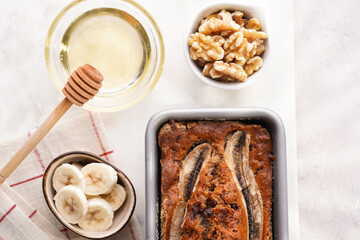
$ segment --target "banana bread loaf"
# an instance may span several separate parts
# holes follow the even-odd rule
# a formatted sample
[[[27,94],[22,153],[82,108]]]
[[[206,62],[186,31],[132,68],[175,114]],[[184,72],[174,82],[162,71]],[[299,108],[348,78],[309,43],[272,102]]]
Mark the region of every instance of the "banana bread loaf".
[[[178,122],[171,120],[163,125],[158,134],[158,143],[161,153],[161,209],[160,215],[162,240],[211,239],[225,240],[230,239],[272,239],[271,215],[272,199],[272,162],[274,158],[272,151],[272,144],[270,135],[266,129],[260,125],[243,123],[234,121],[200,121]]]

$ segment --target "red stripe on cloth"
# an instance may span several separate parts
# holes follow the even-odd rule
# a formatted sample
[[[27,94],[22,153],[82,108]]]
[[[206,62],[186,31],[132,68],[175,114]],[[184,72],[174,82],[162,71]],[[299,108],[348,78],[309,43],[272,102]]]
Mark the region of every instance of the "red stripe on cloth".
[[[40,155],[40,154],[36,146],[34,149],[34,152],[37,157],[41,167],[43,171],[45,171],[45,167]],[[29,132],[28,131],[28,135],[29,139],[31,137],[31,133]]]
[[[105,152],[106,154],[106,150],[103,144],[99,134],[98,129],[96,125],[93,117],[91,112],[89,112],[89,116],[94,130],[98,140],[101,148],[104,154]],[[109,162],[109,157],[108,159],[107,155],[104,155],[107,161],[108,160]]]
[[[34,212],[29,215],[29,218],[32,218],[35,214],[37,211],[36,209]]]
[[[136,236],[135,235],[130,221],[129,223],[129,227],[131,235],[133,240],[136,240]]]
[[[34,180],[43,176],[43,174],[42,174],[40,175],[39,175],[29,179],[16,183],[10,185],[10,187],[12,187],[28,182]]]
[[[10,214],[12,210],[16,207],[16,204],[14,204],[0,219],[0,223],[4,220],[6,216]]]
[[[59,230],[59,231],[66,234],[64,235],[66,236],[68,240],[72,240],[70,238],[70,236],[67,228],[66,228]]]
[[[111,154],[115,151],[111,150],[113,151],[106,152],[99,155],[100,156],[105,156],[109,154]]]

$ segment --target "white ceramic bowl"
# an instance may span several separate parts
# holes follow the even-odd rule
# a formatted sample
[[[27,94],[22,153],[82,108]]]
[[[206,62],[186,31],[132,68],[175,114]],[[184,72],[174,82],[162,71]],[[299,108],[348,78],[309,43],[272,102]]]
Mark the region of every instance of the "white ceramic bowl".
[[[191,69],[199,79],[208,84],[214,87],[227,90],[238,90],[246,87],[253,83],[257,79],[264,78],[266,71],[267,62],[269,54],[269,39],[271,39],[271,35],[268,30],[267,25],[266,12],[263,6],[250,3],[243,3],[232,1],[222,1],[224,2],[219,2],[208,5],[199,11],[199,12],[190,23],[185,35],[184,44],[185,57],[188,64]],[[245,82],[230,83],[218,81],[211,78],[207,77],[202,74],[202,69],[191,59],[190,54],[190,48],[188,44],[188,40],[191,34],[197,32],[198,27],[202,19],[213,13],[214,13],[219,11],[223,9],[233,11],[238,10],[244,12],[244,17],[249,18],[255,17],[259,19],[262,26],[261,31],[267,33],[268,37],[264,42],[265,47],[265,51],[261,56],[263,60],[263,65],[258,71],[253,73],[253,75],[249,76]]]
[[[134,187],[126,175],[109,162],[91,153],[77,151],[79,152],[70,152],[60,155],[51,162],[45,171],[43,179],[43,192],[47,205],[56,218],[69,229],[79,235],[91,239],[103,239],[109,237],[122,230],[126,225],[130,219],[134,211],[136,203],[136,197]],[[55,195],[55,191],[52,184],[52,176],[57,167],[64,163],[72,163],[74,162],[81,162],[82,164],[86,164],[94,162],[106,164],[114,168],[118,176],[118,183],[122,185],[126,189],[127,195],[126,199],[122,206],[114,213],[113,223],[110,228],[104,231],[91,231],[85,230],[74,224],[68,223],[60,214],[57,210],[53,199]]]

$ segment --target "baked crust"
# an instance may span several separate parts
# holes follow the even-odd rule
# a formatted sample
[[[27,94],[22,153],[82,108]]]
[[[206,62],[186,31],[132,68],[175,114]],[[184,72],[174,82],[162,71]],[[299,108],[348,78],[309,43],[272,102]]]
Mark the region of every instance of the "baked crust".
[[[258,189],[261,194],[263,223],[261,239],[272,239],[271,218],[272,180],[272,162],[275,158],[272,154],[272,144],[270,135],[266,129],[260,125],[248,124],[232,121],[218,121],[176,122],[172,120],[162,126],[158,135],[158,142],[161,154],[161,239],[166,240],[172,239],[171,234],[171,228],[174,223],[173,219],[183,195],[179,186],[179,180],[183,162],[189,152],[200,143],[205,141],[213,147],[212,151],[218,158],[217,163],[212,165],[212,171],[217,171],[215,175],[209,174],[211,168],[203,166],[198,174],[199,179],[195,185],[192,193],[186,201],[186,212],[181,227],[181,239],[247,239],[249,232],[246,212],[241,200],[241,192],[235,181],[230,179],[231,171],[228,164],[223,160],[225,151],[226,140],[229,134],[238,130],[247,133],[250,138],[248,161],[256,181]],[[206,202],[210,199],[215,199],[209,208]],[[214,189],[212,182],[221,182]],[[211,162],[216,160],[207,160]]]

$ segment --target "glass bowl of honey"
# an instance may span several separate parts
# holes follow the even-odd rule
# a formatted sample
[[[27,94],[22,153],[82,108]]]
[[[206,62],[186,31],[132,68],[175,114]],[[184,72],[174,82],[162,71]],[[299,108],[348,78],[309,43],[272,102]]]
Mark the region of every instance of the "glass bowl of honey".
[[[83,106],[89,110],[103,112],[109,112],[118,111],[132,106],[140,101],[154,88],[160,77],[164,61],[164,46],[162,36],[156,23],[147,11],[138,4],[130,0],[78,0],[69,4],[57,15],[48,32],[45,45],[45,59],[50,76],[60,93],[71,73],[79,67],[87,63],[98,69],[104,77],[103,85],[98,94]]]

